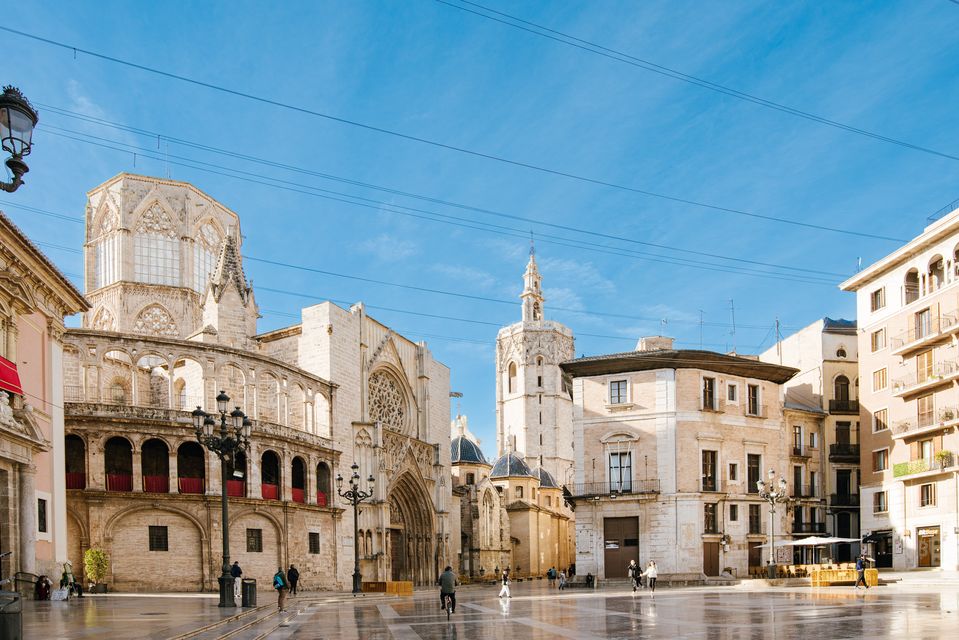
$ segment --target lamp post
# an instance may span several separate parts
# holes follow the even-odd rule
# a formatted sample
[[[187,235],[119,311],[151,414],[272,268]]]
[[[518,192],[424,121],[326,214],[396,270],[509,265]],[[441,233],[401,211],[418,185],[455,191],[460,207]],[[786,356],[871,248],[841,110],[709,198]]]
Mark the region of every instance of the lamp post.
[[[785,504],[789,502],[789,498],[787,494],[787,482],[784,476],[780,476],[778,483],[774,482],[775,478],[775,471],[769,468],[768,475],[769,480],[768,484],[761,479],[757,481],[759,497],[768,502],[770,506],[770,559],[767,571],[768,578],[775,579],[776,564],[775,557],[775,531],[774,533],[776,506],[778,504]]]
[[[3,150],[11,154],[10,158],[6,160],[6,165],[13,175],[12,182],[0,182],[0,190],[12,193],[23,183],[22,176],[30,170],[22,158],[31,152],[33,130],[38,121],[38,113],[18,89],[12,86],[5,86],[0,97],[0,144]]]
[[[236,607],[233,587],[234,581],[230,570],[228,503],[227,486],[227,461],[233,462],[235,453],[248,448],[252,428],[252,424],[248,417],[237,407],[227,414],[230,398],[222,389],[216,398],[219,421],[219,430],[217,434],[215,415],[206,413],[198,406],[192,413],[197,440],[204,446],[218,456],[221,466],[222,547],[223,551],[222,573],[219,579],[219,607]]]
[[[359,487],[360,476],[358,472],[359,466],[354,462],[351,466],[352,474],[349,481],[349,487],[346,491],[342,491],[343,479],[341,474],[336,475],[337,493],[353,506],[354,522],[354,561],[353,584],[352,592],[354,597],[361,592],[361,577],[359,561],[358,516],[358,504],[372,497],[375,480],[371,473],[368,478],[368,491],[362,491]]]

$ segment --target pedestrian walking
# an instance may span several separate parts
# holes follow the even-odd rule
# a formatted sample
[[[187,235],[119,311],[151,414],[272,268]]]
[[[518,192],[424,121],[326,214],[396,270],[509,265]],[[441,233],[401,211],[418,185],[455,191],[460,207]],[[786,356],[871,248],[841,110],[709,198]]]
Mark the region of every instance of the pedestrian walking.
[[[865,575],[866,562],[864,554],[860,554],[856,561],[857,580],[854,588],[858,589],[861,582],[865,589],[870,588],[866,582]]]
[[[241,596],[242,570],[237,561],[235,561],[231,567],[230,572],[234,580],[234,598],[237,598]]]
[[[634,559],[631,559],[627,569],[627,575],[631,581],[633,594],[637,591],[637,589],[642,571],[639,567]]]
[[[285,606],[286,592],[288,588],[287,578],[284,574],[281,566],[273,577],[273,587],[278,593],[278,611],[285,611]]]
[[[556,585],[557,573],[554,567],[551,567],[547,572],[548,583],[550,587],[554,587]]]
[[[567,577],[565,572],[560,572],[559,577],[559,589],[564,590],[568,587]]]
[[[504,595],[508,598],[511,598],[510,590],[509,585],[510,581],[509,576],[509,568],[504,569],[501,575],[501,582],[502,586],[499,595],[501,599]]]
[[[287,573],[287,577],[289,584],[290,594],[295,596],[297,593],[297,585],[299,577],[299,573],[295,566],[296,565],[291,564]]]
[[[647,578],[652,595],[654,595],[658,573],[655,561],[650,560],[646,570],[642,574],[642,576]]]

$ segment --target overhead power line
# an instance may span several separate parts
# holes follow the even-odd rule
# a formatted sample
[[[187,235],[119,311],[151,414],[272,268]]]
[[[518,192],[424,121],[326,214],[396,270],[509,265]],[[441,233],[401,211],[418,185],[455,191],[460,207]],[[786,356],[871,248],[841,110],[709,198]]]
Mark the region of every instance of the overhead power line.
[[[75,55],[80,53],[106,61],[241,98],[346,125],[479,158],[498,162],[580,182],[621,190],[681,204],[805,228],[862,237],[899,242],[903,240],[853,230],[832,227],[752,212],[741,209],[713,204],[616,183],[601,179],[584,176],[527,162],[483,152],[334,115],[270,98],[245,92],[111,56],[0,25],[0,30],[70,51]]]
[[[332,191],[310,185],[264,176],[260,173],[254,173],[165,153],[161,155],[150,150],[120,142],[111,141],[107,144],[94,141],[102,138],[80,133],[73,135],[52,130],[48,124],[45,131],[52,135],[144,158],[241,180],[248,184],[252,183],[370,209],[381,213],[386,212],[491,233],[527,239],[527,231],[458,217]],[[541,233],[538,237],[545,243],[631,258],[684,266],[714,272],[724,272],[786,281],[835,286],[837,281],[816,276],[797,273],[779,273],[729,265],[717,264],[677,257],[646,253],[628,249],[569,239]],[[790,268],[777,265],[769,265],[775,268]],[[803,271],[814,271],[801,268],[791,267]],[[188,161],[179,163],[176,158]]]
[[[698,77],[583,39],[571,35],[468,0],[459,0],[452,2],[445,0],[434,0],[440,4],[489,20],[626,64],[728,96],[844,131],[951,160],[959,160],[959,156],[887,136],[850,125],[776,102]],[[478,11],[461,5],[476,7]],[[959,0],[950,0],[958,4]]]
[[[849,274],[772,263],[677,247],[560,224],[450,201],[364,182],[219,148],[95,117],[48,105],[39,105],[60,115],[147,137],[152,140],[156,138],[159,149],[160,140],[208,152],[324,179],[460,209],[586,235],[687,254],[755,265],[846,278]],[[122,142],[92,136],[83,132],[44,125],[44,127],[76,135],[87,136],[114,144],[127,145]],[[402,206],[381,201],[362,199],[379,205]],[[327,191],[336,195],[359,198],[353,195]],[[174,157],[195,162],[199,161],[179,156]],[[472,219],[455,218],[472,222]],[[139,146],[138,151],[148,151]],[[164,153],[164,158],[171,157]]]

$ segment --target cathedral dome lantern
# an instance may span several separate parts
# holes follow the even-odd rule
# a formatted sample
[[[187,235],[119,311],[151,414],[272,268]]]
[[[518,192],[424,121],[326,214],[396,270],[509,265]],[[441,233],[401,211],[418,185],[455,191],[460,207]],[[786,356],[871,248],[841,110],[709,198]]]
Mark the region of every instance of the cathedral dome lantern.
[[[479,446],[465,435],[455,437],[451,442],[451,460],[452,464],[478,464],[490,466],[486,459]]]
[[[535,253],[531,247],[529,262],[524,273],[524,289],[521,295],[523,309],[522,318],[524,322],[538,322],[543,320],[543,307],[545,300],[542,291],[542,279],[535,258]]]

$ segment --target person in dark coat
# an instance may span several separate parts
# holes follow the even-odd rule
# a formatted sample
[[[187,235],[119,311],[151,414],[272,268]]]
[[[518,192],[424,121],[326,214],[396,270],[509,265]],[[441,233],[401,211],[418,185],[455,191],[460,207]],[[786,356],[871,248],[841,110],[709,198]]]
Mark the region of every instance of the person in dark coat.
[[[234,598],[240,597],[241,593],[242,571],[237,561],[234,561],[230,570],[231,575],[234,579]]]
[[[292,595],[297,595],[297,585],[299,577],[299,573],[295,566],[296,565],[291,564],[287,573],[287,578],[289,583],[290,593]]]
[[[857,580],[855,587],[858,590],[860,583],[867,589],[869,588],[865,578],[866,561],[864,555],[860,554],[856,561]]]

